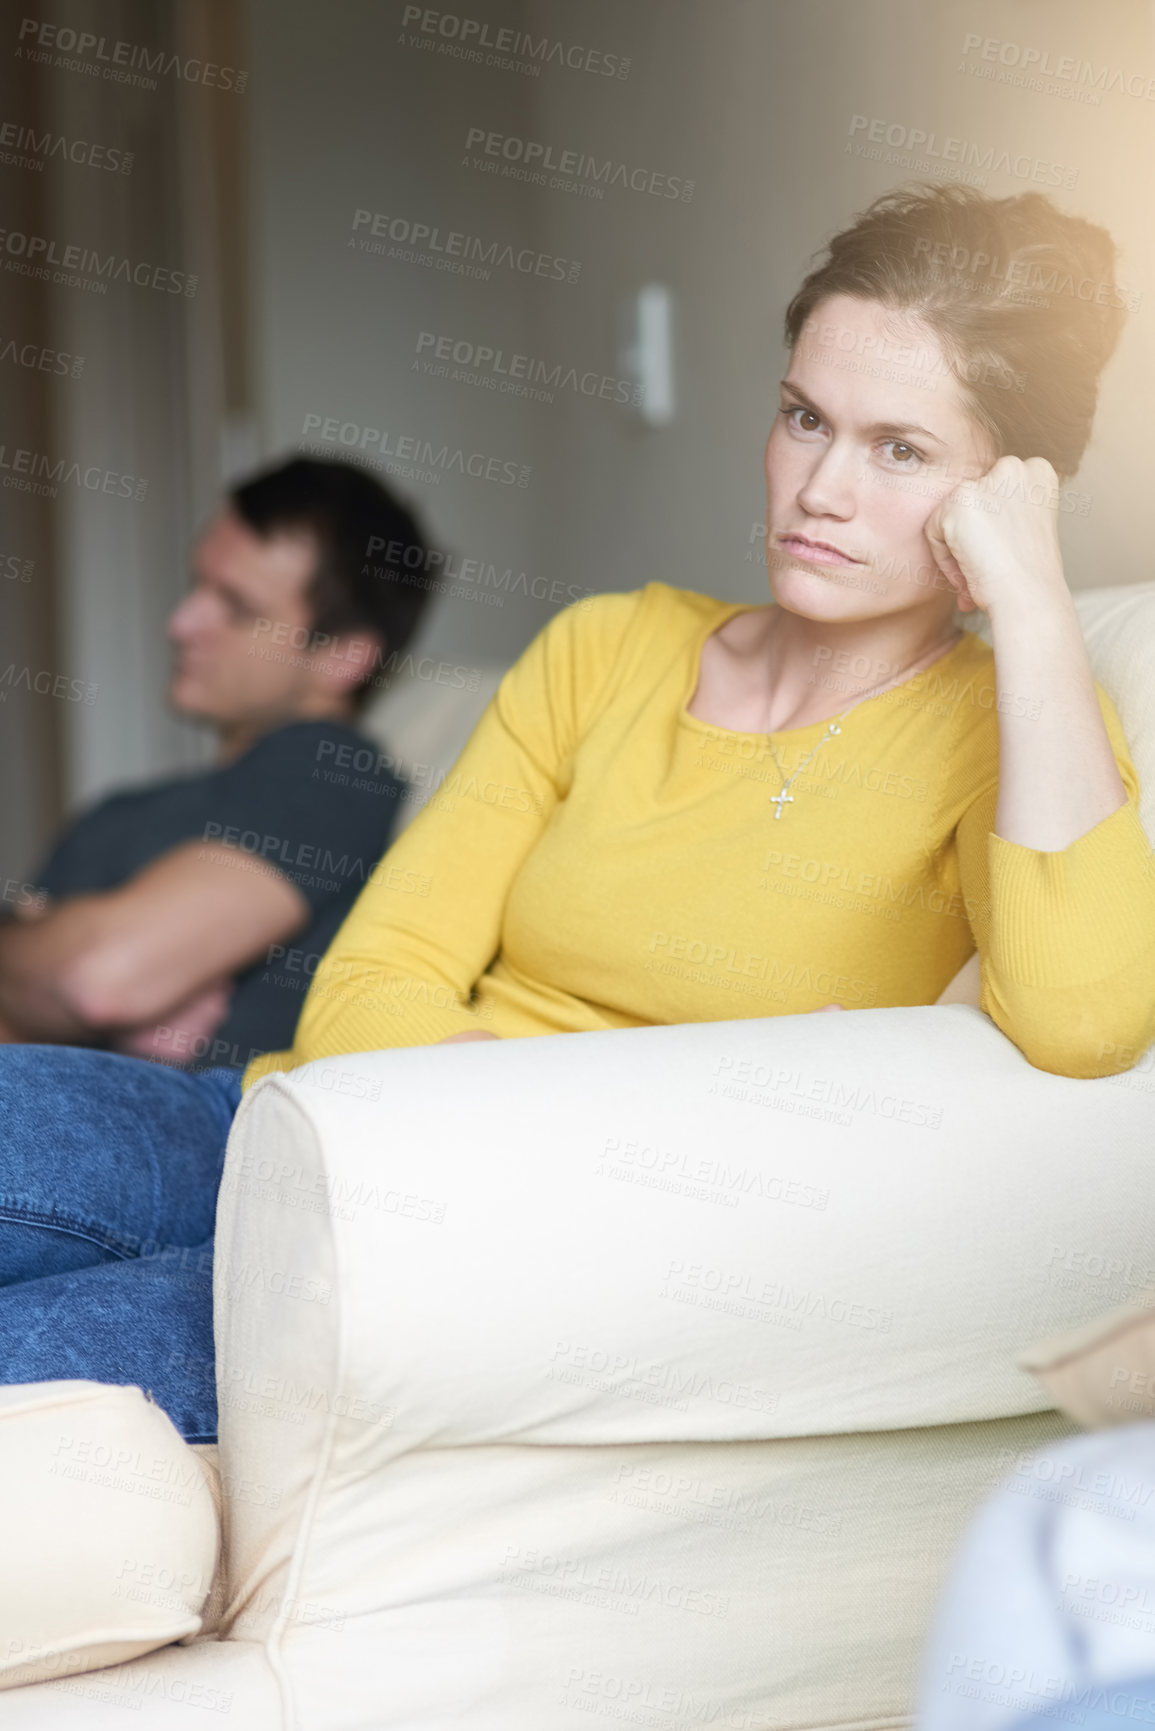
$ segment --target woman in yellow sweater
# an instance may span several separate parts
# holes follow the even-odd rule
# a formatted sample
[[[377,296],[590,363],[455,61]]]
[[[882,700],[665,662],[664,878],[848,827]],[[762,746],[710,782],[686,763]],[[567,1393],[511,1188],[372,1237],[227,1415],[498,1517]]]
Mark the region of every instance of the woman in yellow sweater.
[[[511,668],[446,782],[383,858],[316,972],[291,1050],[255,1060],[242,1081],[351,1050],[935,1002],[978,958],[982,1007],[1034,1065],[1072,1078],[1108,1075],[1155,1040],[1155,856],[1138,814],[1139,784],[1114,707],[1092,676],[1060,557],[1056,525],[1090,432],[1099,373],[1117,343],[1123,317],[1110,236],[1032,193],[992,201],[965,187],[935,186],[887,194],[833,241],[786,311],[789,362],[766,451],[769,605],[727,602],[658,580],[560,611]],[[233,1073],[185,1076],[103,1052],[0,1047],[0,1126],[7,1172],[0,1186],[0,1373],[10,1383],[74,1376],[149,1386],[188,1438],[215,1435],[210,1224],[229,1121],[240,1095]],[[975,607],[989,614],[993,648],[958,624]]]
[[[1155,874],[1137,807],[1139,784],[1112,701],[1093,678],[1059,552],[1057,517],[1081,500],[1059,481],[1075,472],[1090,432],[1098,375],[1122,328],[1110,237],[1031,193],[994,202],[963,186],[890,193],[831,244],[829,260],[807,277],[785,316],[790,359],[765,454],[770,605],[731,603],[660,581],[575,604],[554,617],[509,672],[447,781],[385,856],[318,968],[291,1049],[255,1060],[243,1081],[349,1050],[686,1022],[936,1002],[973,953],[981,963],[981,1006],[1036,1067],[1077,1078],[1109,1074],[1155,1039]],[[976,607],[989,613],[993,649],[957,621]],[[1032,293],[1029,266],[1051,293]]]

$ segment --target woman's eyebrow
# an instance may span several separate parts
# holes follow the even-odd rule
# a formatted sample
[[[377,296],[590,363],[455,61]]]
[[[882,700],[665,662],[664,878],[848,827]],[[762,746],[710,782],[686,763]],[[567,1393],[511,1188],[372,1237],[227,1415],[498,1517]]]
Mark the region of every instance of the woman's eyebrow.
[[[913,423],[876,422],[863,429],[868,435],[885,436],[900,438],[906,434],[911,433],[945,447],[947,442],[929,430]],[[790,381],[785,379],[780,381],[781,386],[800,400],[801,404],[823,419],[826,419],[825,413],[798,387]]]

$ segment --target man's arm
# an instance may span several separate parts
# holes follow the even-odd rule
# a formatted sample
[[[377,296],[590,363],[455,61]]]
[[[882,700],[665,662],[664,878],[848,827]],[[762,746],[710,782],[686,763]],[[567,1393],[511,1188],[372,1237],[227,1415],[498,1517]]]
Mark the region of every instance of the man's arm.
[[[210,985],[254,962],[271,944],[285,941],[307,925],[311,910],[304,894],[275,868],[237,848],[214,842],[188,841],[161,856],[113,891],[76,895],[51,906],[37,918],[0,928],[0,1022],[19,1040],[53,1042],[82,1041],[104,1031],[138,1027],[157,1020]]]

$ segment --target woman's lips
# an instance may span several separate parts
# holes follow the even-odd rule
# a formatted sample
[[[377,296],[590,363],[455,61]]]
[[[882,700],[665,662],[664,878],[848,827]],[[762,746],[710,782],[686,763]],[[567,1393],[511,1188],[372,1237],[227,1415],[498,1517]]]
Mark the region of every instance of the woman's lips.
[[[855,564],[860,562],[828,547],[815,545],[797,536],[785,535],[779,539],[779,545],[782,550],[794,557],[807,562],[821,564]]]

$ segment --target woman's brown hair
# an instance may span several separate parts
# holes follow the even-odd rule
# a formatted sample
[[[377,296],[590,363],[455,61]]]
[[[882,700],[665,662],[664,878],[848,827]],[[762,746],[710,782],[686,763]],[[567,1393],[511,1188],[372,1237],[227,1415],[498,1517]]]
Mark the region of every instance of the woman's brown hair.
[[[916,316],[935,336],[963,390],[969,412],[990,436],[996,455],[1045,456],[1062,479],[1075,475],[1090,437],[1101,371],[1116,347],[1125,321],[1127,299],[1114,278],[1118,249],[1106,228],[1063,212],[1039,191],[993,199],[966,185],[912,183],[883,194],[828,243],[826,260],[806,277],[784,315],[786,342],[793,349],[811,312],[826,297],[843,293]]]

